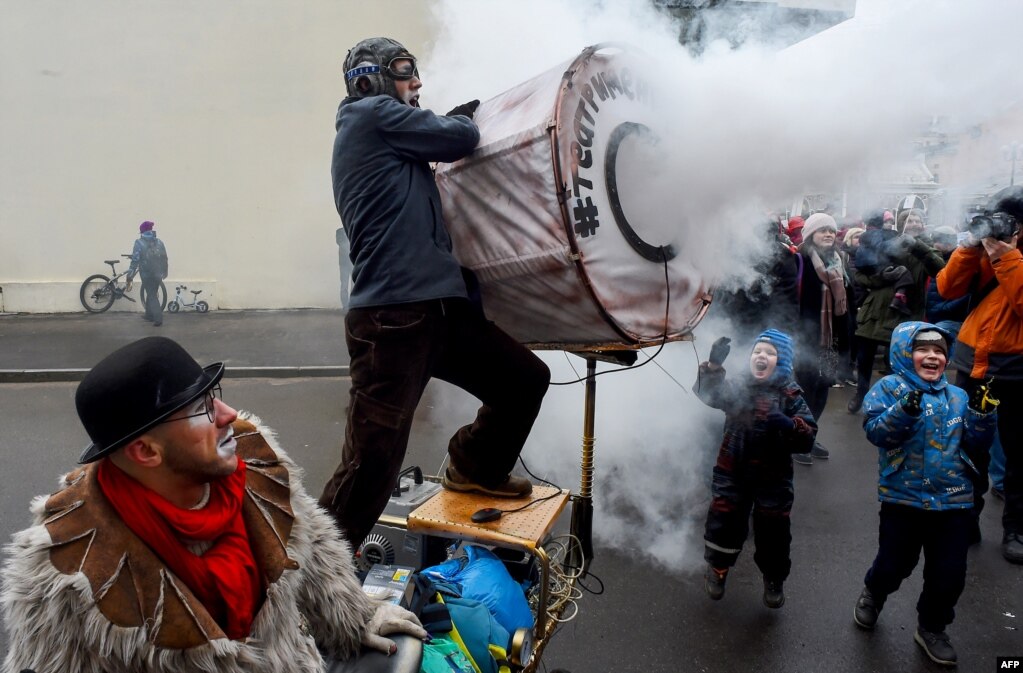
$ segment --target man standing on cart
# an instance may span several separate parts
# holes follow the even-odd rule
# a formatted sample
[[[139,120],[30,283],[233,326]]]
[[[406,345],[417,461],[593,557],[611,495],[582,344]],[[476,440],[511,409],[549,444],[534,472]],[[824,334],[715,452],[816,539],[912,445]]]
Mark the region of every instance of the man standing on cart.
[[[442,117],[419,106],[420,81],[415,56],[390,38],[369,38],[350,49],[344,65],[347,94],[338,108],[332,166],[334,200],[350,240],[353,286],[345,322],[352,380],[342,461],[322,493],[319,503],[334,514],[354,548],[360,546],[386,505],[403,462],[414,412],[429,380],[435,377],[453,384],[482,400],[475,421],[459,429],[449,442],[450,463],[442,481],[446,488],[504,497],[522,497],[532,492],[529,480],[510,474],[536,417],[551,375],[542,361],[483,316],[474,277],[455,260],[430,162],[453,162],[472,153],[480,137],[472,117],[480,101],[466,102]]]

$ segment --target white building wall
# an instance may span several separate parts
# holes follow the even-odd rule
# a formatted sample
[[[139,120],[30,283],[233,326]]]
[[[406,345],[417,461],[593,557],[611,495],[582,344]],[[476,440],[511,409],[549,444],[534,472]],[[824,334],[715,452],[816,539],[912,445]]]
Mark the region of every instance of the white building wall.
[[[344,91],[340,67],[348,48],[361,38],[382,34],[400,38],[416,55],[425,56],[431,3],[408,0],[331,0],[210,2],[202,0],[3,0],[0,50],[0,311],[78,311],[78,284],[89,274],[109,271],[103,261],[131,251],[141,220],[152,219],[170,254],[170,293],[177,282],[208,288],[215,307],[228,308],[338,307],[337,215],[332,200],[329,169],[335,111]]]

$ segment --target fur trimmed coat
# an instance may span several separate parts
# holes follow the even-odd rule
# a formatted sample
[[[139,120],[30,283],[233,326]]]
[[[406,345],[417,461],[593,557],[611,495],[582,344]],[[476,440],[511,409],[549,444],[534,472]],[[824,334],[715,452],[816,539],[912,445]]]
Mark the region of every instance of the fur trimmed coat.
[[[301,472],[257,418],[248,415],[234,423],[239,453],[247,467],[246,497],[243,511],[255,557],[266,581],[266,596],[246,640],[229,640],[187,587],[120,521],[96,487],[94,465],[79,468],[61,479],[61,490],[50,496],[38,496],[31,505],[35,525],[15,534],[7,547],[0,604],[10,639],[2,673],[15,673],[27,668],[43,673],[151,673],[325,671],[324,654],[346,660],[358,653],[363,635],[377,605],[364,593],[352,567],[352,552],[329,517],[301,486]]]

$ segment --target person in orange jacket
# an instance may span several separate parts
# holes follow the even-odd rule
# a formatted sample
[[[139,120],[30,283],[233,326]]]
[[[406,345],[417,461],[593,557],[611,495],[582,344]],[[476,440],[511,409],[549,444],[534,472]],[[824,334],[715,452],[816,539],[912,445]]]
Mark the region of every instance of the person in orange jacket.
[[[958,371],[956,384],[970,392],[984,383],[989,383],[993,397],[1002,401],[998,409],[998,430],[1006,454],[1005,499],[1002,521],[1003,527],[1002,554],[1011,563],[1023,564],[1023,253],[1019,250],[1020,224],[1023,220],[1023,187],[1009,187],[995,194],[983,215],[973,219],[961,245],[953,253],[946,266],[937,276],[938,291],[943,298],[951,300],[971,293],[971,308],[958,335],[950,367]],[[984,465],[979,481],[974,490],[978,517],[983,505],[983,494],[987,489],[987,471]],[[975,535],[979,541],[979,528]]]

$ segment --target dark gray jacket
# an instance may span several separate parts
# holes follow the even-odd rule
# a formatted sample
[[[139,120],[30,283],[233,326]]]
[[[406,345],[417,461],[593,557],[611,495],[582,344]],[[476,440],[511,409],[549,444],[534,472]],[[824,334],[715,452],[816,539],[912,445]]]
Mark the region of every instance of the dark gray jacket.
[[[352,307],[384,305],[467,295],[459,264],[452,255],[452,244],[443,219],[439,194],[429,162],[451,162],[470,154],[479,140],[479,130],[466,116],[439,116],[429,110],[411,107],[388,95],[361,99],[345,98],[338,108],[332,164],[332,178],[336,206],[350,240],[353,269]]]

